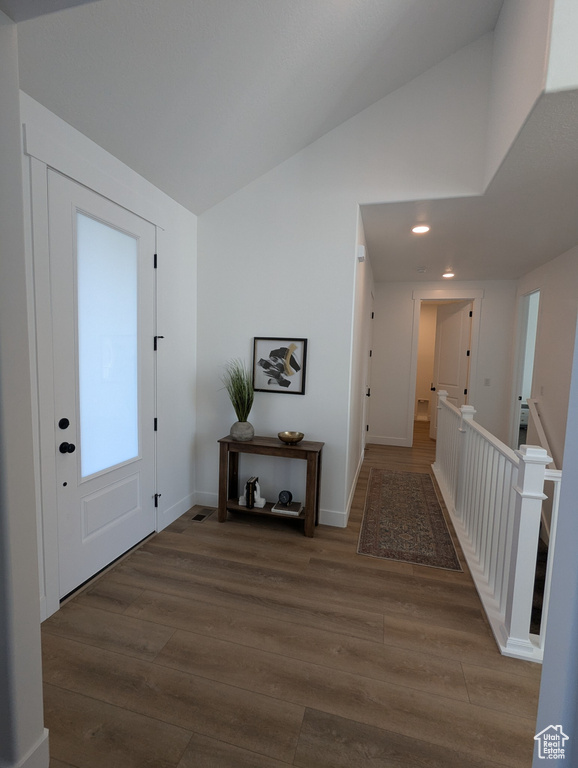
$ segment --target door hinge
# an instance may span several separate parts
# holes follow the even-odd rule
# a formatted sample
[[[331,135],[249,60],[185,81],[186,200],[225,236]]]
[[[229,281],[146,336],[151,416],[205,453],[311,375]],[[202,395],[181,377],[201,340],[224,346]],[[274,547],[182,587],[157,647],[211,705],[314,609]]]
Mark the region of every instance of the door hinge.
[[[372,357],[372,350],[370,350],[369,353],[369,357]]]
[[[158,419],[156,416],[154,419],[154,431],[156,432],[158,428]]]
[[[466,389],[465,388],[463,394],[466,395],[468,394],[468,390]]]
[[[469,317],[472,318],[473,316],[473,311],[469,311]]]
[[[158,501],[161,496],[161,494],[159,493],[155,493],[154,498],[154,504],[155,508],[158,508]]]
[[[157,351],[157,340],[160,339],[164,339],[164,336],[160,335],[156,336],[154,336],[154,351]]]
[[[374,319],[374,313],[372,310],[371,315],[371,319]]]
[[[157,253],[154,254],[153,264],[153,268],[156,269],[157,269]]]
[[[370,431],[369,430],[369,425],[366,425],[366,432]]]
[[[470,355],[470,350],[467,350],[466,355],[467,356],[469,357]]]

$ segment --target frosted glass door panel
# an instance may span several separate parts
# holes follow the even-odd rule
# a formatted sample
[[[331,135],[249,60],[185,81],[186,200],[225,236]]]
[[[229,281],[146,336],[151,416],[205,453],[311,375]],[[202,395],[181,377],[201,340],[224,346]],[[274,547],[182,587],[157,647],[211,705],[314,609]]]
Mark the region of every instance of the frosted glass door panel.
[[[81,213],[77,213],[77,290],[81,476],[86,477],[134,458],[139,455],[138,412],[138,367],[137,334],[138,240],[134,237]]]

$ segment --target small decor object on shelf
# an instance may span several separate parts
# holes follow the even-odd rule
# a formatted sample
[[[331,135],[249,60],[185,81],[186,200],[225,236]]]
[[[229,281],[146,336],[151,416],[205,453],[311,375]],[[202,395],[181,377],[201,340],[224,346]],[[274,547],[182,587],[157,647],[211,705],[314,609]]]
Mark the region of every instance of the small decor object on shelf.
[[[278,502],[272,507],[272,512],[283,513],[281,514],[296,516],[300,515],[303,508],[302,504],[298,502],[293,502],[293,497],[291,492],[287,490],[282,490],[279,494]]]
[[[303,505],[299,502],[293,502],[293,497],[291,492],[287,490],[282,490],[279,494],[279,500],[272,508],[272,513],[279,513],[284,515],[299,516],[303,509]]]
[[[230,433],[232,438],[237,441],[251,441],[254,436],[254,428],[247,420],[252,407],[254,398],[254,392],[252,374],[241,359],[233,359],[227,363],[222,380],[236,414],[238,421],[232,425]]]
[[[284,431],[279,433],[278,434],[278,438],[283,442],[287,444],[296,444],[300,442],[304,437],[304,433],[300,432],[292,431]]]
[[[291,492],[287,490],[282,490],[279,494],[279,503],[285,506],[286,506],[292,502],[293,497]]]
[[[253,385],[255,391],[266,392],[277,392],[305,395],[305,375],[307,344],[306,338],[254,337],[253,364]]]
[[[258,477],[250,477],[245,486],[245,494],[239,498],[239,505],[248,507],[246,509],[262,508],[266,505],[266,500],[260,496],[260,486],[258,481]]]

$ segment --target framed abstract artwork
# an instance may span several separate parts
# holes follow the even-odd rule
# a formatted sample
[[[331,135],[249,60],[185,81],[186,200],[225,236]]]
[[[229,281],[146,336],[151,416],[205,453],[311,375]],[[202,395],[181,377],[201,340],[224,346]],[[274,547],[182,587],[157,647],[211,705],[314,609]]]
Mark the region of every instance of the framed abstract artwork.
[[[307,338],[255,337],[253,353],[253,380],[254,390],[260,392],[276,392],[303,395],[305,391],[305,379],[307,348]]]

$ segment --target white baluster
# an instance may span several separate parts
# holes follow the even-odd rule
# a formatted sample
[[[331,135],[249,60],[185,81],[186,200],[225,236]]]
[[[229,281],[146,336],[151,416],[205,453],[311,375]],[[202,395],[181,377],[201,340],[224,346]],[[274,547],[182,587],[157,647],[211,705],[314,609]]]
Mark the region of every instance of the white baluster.
[[[459,441],[458,455],[456,499],[455,505],[456,513],[459,519],[464,519],[465,493],[466,482],[468,479],[468,474],[466,466],[466,444],[467,422],[472,422],[476,411],[474,407],[470,405],[462,405],[460,408]]]

